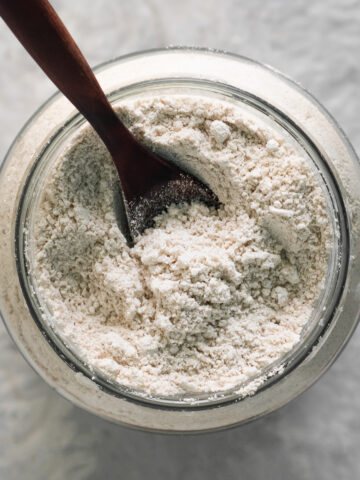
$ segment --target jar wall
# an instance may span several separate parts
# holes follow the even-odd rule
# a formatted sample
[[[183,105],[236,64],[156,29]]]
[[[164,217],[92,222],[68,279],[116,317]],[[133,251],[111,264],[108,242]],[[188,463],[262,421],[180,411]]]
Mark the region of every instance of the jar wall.
[[[248,60],[237,57],[203,51],[178,49],[143,53],[114,61],[98,69],[98,78],[107,92],[114,92],[137,84],[153,82],[154,89],[159,80],[171,78],[171,82],[179,82],[180,78],[199,80],[239,91],[245,91],[247,95],[260,98],[264,104],[268,103],[306,133],[325,160],[336,185],[345,210],[342,229],[349,232],[349,256],[338,303],[332,306],[332,319],[315,348],[302,359],[286,378],[279,378],[267,388],[253,396],[239,401],[227,401],[219,408],[210,412],[211,405],[204,409],[190,408],[185,412],[177,409],[175,405],[146,405],[139,399],[131,401],[108,392],[78,371],[74,371],[58,354],[46,337],[42,335],[23,296],[15,260],[16,219],[23,188],[33,164],[54,134],[63,128],[75,113],[73,107],[59,94],[54,97],[37,113],[15,141],[3,166],[0,183],[4,204],[0,210],[0,223],[12,227],[1,232],[0,261],[5,266],[0,275],[1,299],[1,311],[8,329],[23,354],[45,380],[73,402],[99,415],[114,421],[144,428],[171,431],[195,431],[219,428],[252,419],[281,406],[313,383],[334,359],[355,327],[359,313],[358,299],[360,291],[359,241],[359,195],[355,187],[360,178],[359,165],[353,151],[334,122],[308,94],[276,72]],[[31,156],[24,156],[24,152],[32,152]]]

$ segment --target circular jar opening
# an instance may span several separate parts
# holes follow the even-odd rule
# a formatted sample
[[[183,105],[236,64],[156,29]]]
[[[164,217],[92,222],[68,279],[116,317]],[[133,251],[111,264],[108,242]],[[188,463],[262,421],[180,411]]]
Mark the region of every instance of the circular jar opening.
[[[165,95],[184,95],[216,99],[238,106],[254,115],[281,133],[308,162],[313,171],[326,199],[327,211],[332,227],[332,246],[330,251],[325,282],[308,321],[302,330],[300,341],[287,353],[264,369],[261,373],[229,390],[198,394],[194,392],[172,396],[151,396],[142,391],[129,388],[113,381],[86,363],[64,339],[51,322],[51,314],[45,299],[40,296],[34,275],[34,256],[33,247],[34,223],[41,195],[48,177],[52,169],[71,139],[86,122],[78,113],[74,115],[54,133],[34,162],[22,192],[17,215],[15,234],[15,241],[17,268],[19,279],[28,307],[39,329],[54,350],[66,363],[72,369],[83,374],[109,394],[134,401],[160,407],[173,409],[182,408],[193,409],[238,401],[243,398],[250,384],[259,385],[255,393],[265,389],[286,376],[301,362],[307,357],[331,322],[344,288],[349,258],[349,232],[347,215],[337,182],[322,155],[307,134],[285,114],[260,98],[247,92],[219,82],[189,78],[162,78],[149,81],[139,82],[108,92],[109,99],[113,105],[126,99],[134,99]]]
[[[275,410],[299,395],[320,377],[335,359],[350,337],[360,317],[359,295],[360,291],[360,189],[360,165],[357,156],[338,125],[319,103],[301,87],[271,68],[239,56],[203,49],[173,48],[135,53],[109,62],[94,70],[98,79],[113,103],[126,98],[157,95],[156,93],[197,95],[215,98],[241,106],[285,134],[295,149],[299,149],[313,168],[323,192],[332,226],[333,240],[324,286],[307,324],[303,329],[300,342],[273,367],[273,372],[263,372],[265,379],[253,395],[242,396],[241,388],[209,395],[184,396],[173,398],[153,398],[113,383],[87,366],[50,326],[42,310],[45,306],[34,282],[32,241],[34,217],[38,207],[41,188],[46,182],[53,164],[84,122],[60,92],[48,100],[23,128],[11,147],[0,169],[0,188],[2,199],[0,207],[0,308],[2,317],[9,332],[20,351],[37,372],[57,391],[78,406],[108,420],[134,427],[165,432],[197,432],[222,428],[243,423]]]

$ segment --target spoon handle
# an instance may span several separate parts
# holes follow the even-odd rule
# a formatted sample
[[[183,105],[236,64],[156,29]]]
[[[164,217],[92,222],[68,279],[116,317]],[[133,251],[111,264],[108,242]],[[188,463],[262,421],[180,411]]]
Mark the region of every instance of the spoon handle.
[[[118,147],[114,145],[114,137],[113,133],[115,128],[117,142],[123,140],[128,142],[133,140],[132,135],[117,117],[88,64],[77,45],[51,5],[47,0],[0,0],[0,15],[24,47],[53,82],[93,126],[110,151]]]

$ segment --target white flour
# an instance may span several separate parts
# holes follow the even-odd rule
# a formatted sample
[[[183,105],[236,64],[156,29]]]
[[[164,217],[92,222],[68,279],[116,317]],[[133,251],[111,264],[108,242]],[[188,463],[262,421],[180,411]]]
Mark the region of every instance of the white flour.
[[[187,392],[212,392],[231,388],[259,374],[267,366],[289,351],[298,341],[301,330],[310,318],[314,302],[318,298],[326,270],[331,231],[323,194],[306,160],[297,153],[287,139],[247,113],[231,105],[198,97],[177,96],[129,101],[122,105],[123,116],[136,135],[201,177],[218,196],[222,206],[217,210],[198,204],[174,206],[156,219],[156,228],[150,229],[141,236],[132,250],[128,248],[117,226],[113,209],[113,189],[116,173],[105,147],[89,128],[83,130],[74,140],[58,163],[46,187],[37,219],[35,241],[35,269],[39,292],[49,308],[55,328],[89,365],[122,384],[150,394],[165,395]]]

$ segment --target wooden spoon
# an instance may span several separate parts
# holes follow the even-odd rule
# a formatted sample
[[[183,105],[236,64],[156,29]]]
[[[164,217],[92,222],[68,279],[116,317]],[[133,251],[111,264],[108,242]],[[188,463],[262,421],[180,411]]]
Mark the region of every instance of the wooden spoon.
[[[197,200],[215,206],[219,203],[213,192],[199,180],[188,173],[169,163],[141,144],[123,124],[112,108],[86,60],[55,11],[47,0],[0,0],[0,15],[25,48],[59,89],[74,105],[90,123],[105,144],[111,155],[119,175],[127,222],[121,227],[130,245],[139,234],[152,225],[154,217],[170,205]]]

